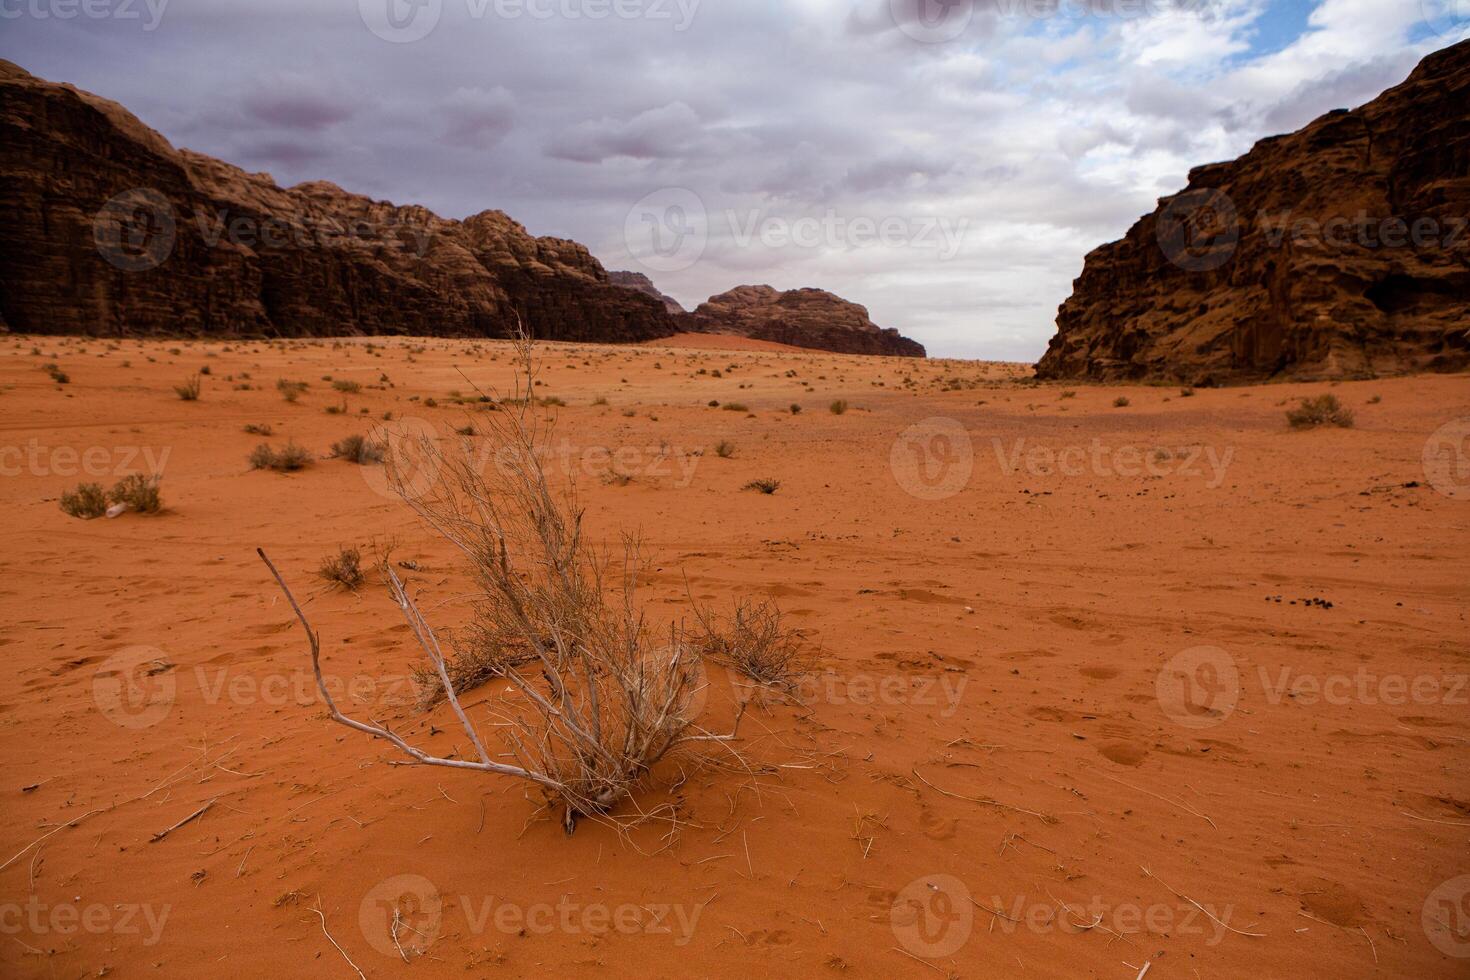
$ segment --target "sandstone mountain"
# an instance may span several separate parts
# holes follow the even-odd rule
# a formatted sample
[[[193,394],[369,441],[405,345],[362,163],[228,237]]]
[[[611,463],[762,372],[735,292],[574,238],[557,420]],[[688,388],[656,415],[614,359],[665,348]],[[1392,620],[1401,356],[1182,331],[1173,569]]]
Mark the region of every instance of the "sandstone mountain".
[[[678,330],[668,309],[653,298],[613,285],[599,262],[578,242],[534,236],[501,211],[487,211],[462,221],[446,220],[421,207],[401,207],[352,194],[323,181],[281,189],[272,179],[169,144],[119,105],[73,88],[35,78],[12,63],[0,61],[0,267],[0,315],[11,330],[47,334],[189,334],[274,336],[392,334],[505,337],[519,318],[540,338],[628,343],[669,336]]]
[[[627,271],[608,271],[609,279],[613,284],[641,292],[660,301],[670,313],[677,316],[686,312],[678,301],[658,290],[650,278],[642,273]]]
[[[1416,370],[1459,370],[1470,366],[1470,88],[1470,41],[1427,56],[1407,81],[1357,110],[1332,112],[1294,134],[1265,139],[1239,160],[1193,169],[1187,188],[1138,222],[1123,240],[1094,250],[1057,318],[1058,331],[1036,369],[1042,378],[1159,379],[1193,382],[1258,380],[1278,376],[1337,378]]]
[[[767,285],[746,285],[712,297],[693,312],[678,319],[683,329],[696,332],[736,335],[801,347],[853,354],[925,357],[924,346],[899,334],[896,330],[879,328],[870,320],[867,309],[819,289],[799,289],[781,292]]]

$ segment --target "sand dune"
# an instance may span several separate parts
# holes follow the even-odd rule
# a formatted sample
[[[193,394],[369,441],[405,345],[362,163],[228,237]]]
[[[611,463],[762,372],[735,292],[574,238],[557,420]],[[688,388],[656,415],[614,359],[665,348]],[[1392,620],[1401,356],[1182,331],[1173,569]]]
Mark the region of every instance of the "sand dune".
[[[1170,978],[1464,976],[1470,752],[1467,634],[1470,495],[1447,425],[1470,416],[1465,375],[1205,390],[1035,385],[1020,365],[825,356],[707,335],[646,348],[545,345],[542,394],[565,400],[548,469],[577,475],[595,538],[641,529],[652,564],[646,611],[657,622],[688,616],[688,600],[771,593],[820,646],[818,671],[799,687],[800,701],[752,708],[739,747],[748,769],[709,749],[663,763],[636,807],[673,807],[625,840],[592,822],[570,837],[515,782],[401,765],[390,748],[331,725],[311,684],[304,636],[253,550],[264,546],[305,600],[343,703],[442,754],[468,748],[447,707],[419,714],[407,673],[421,661],[393,603],[374,581],[353,594],[313,579],[319,560],[338,547],[386,544],[441,629],[463,624],[470,584],[460,559],[384,489],[380,468],[325,458],[332,443],[394,414],[400,426],[472,427],[482,407],[453,397],[511,379],[507,345],[436,340],[192,343],[8,337],[0,351],[4,532],[0,643],[12,668],[0,683],[4,925],[0,969],[7,976],[468,976],[925,976]],[[62,514],[57,497],[77,484],[161,466],[165,513],[83,521]],[[1327,392],[1357,413],[1354,429],[1289,430],[1284,409]],[[249,470],[251,449],[292,440],[320,458],[298,474]],[[706,714],[711,729],[728,727],[743,688],[712,665]],[[199,402],[180,401],[171,388],[207,366]],[[504,689],[495,683],[465,698],[480,718]],[[310,383],[294,405],[276,391],[278,378]],[[781,481],[774,496],[740,489],[758,477]]]

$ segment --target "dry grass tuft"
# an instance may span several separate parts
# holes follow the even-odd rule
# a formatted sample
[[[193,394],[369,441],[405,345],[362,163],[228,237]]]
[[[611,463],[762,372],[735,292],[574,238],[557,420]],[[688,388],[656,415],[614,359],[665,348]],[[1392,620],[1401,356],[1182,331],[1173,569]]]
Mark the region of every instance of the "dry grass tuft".
[[[60,508],[70,516],[82,519],[91,519],[100,517],[106,513],[107,507],[106,496],[100,484],[94,483],[85,483],[78,486],[75,490],[63,492],[60,498]]]

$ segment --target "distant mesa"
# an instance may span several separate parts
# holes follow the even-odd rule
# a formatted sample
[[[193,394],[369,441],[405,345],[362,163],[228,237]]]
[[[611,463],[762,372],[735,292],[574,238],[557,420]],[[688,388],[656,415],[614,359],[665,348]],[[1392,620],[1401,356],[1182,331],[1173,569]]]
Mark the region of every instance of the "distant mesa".
[[[1257,381],[1275,377],[1342,378],[1424,370],[1457,371],[1470,364],[1470,41],[1427,56],[1407,80],[1358,110],[1331,112],[1294,134],[1261,140],[1245,157],[1192,170],[1187,188],[1134,225],[1123,240],[1093,250],[1057,318],[1058,331],[1036,369],[1042,379],[1158,379],[1196,383]]]
[[[782,292],[766,285],[744,285],[710,298],[698,308],[677,318],[681,328],[689,332],[736,336],[797,347],[849,354],[925,357],[925,347],[891,329],[880,328],[870,320],[867,309],[824,290],[807,288]]]

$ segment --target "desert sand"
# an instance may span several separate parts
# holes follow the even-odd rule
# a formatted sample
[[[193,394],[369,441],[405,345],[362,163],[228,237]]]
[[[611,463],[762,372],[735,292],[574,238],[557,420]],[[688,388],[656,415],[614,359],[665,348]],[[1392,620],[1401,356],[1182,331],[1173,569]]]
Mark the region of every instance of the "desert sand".
[[[552,473],[575,473],[595,538],[640,530],[652,565],[644,600],[655,621],[688,617],[688,595],[723,605],[739,594],[773,595],[816,647],[818,670],[791,700],[760,698],[742,725],[741,766],[711,747],[665,761],[631,806],[664,815],[626,835],[589,821],[571,837],[512,780],[403,766],[391,748],[331,724],[312,686],[305,636],[254,551],[263,546],[304,600],[345,705],[444,755],[465,746],[448,708],[418,712],[407,675],[422,659],[392,601],[374,580],[352,593],[314,578],[320,559],[340,547],[387,545],[437,628],[463,624],[469,584],[460,558],[385,490],[378,468],[327,458],[332,442],[395,418],[447,434],[476,420],[473,390],[510,382],[507,344],[443,340],[225,343],[8,337],[0,339],[0,493],[6,515],[0,600],[0,794],[1,973],[7,976],[603,977],[898,976],[1168,978],[1464,977],[1470,963],[1470,758],[1470,473],[1423,463],[1434,433],[1470,413],[1466,375],[1215,389],[1034,384],[1024,365],[847,357],[763,349],[542,345],[544,395],[562,399]],[[82,521],[57,507],[63,490],[161,466],[164,513]],[[1358,416],[1355,428],[1291,431],[1283,413],[1301,397],[1331,392]],[[250,450],[292,440],[319,458],[298,474],[249,470]],[[748,690],[711,665],[706,716],[726,728]],[[200,400],[186,403],[172,388],[206,366]],[[502,688],[494,683],[464,698],[478,717]],[[311,383],[294,405],[275,390],[280,377]],[[740,489],[757,477],[781,481],[774,496]],[[53,358],[70,382],[59,386],[40,368]]]

